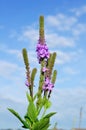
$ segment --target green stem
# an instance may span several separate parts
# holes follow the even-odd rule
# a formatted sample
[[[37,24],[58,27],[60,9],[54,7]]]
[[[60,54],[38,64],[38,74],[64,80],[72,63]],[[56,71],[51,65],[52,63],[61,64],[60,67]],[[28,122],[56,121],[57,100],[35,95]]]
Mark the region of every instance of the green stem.
[[[47,109],[45,108],[44,107],[44,111],[41,118],[43,118],[45,114]]]
[[[37,103],[37,108],[38,108],[41,102],[42,94],[42,88],[44,81],[44,74],[42,73],[42,69],[44,66],[44,61],[42,61],[41,64],[40,77],[38,90],[37,97],[38,98]]]

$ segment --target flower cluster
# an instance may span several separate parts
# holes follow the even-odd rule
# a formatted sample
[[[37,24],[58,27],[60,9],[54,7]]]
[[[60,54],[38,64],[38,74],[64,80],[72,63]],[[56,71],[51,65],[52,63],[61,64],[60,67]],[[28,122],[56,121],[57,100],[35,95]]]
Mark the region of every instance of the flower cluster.
[[[45,67],[43,67],[42,70],[43,73],[47,72],[48,70],[49,72],[49,69]]]
[[[46,76],[45,81],[43,87],[44,92],[45,91],[47,91],[51,92],[54,86],[53,82],[52,84],[49,78],[47,77]]]
[[[45,76],[45,80],[43,85],[42,88],[44,91],[44,92],[47,91],[51,92],[54,86],[53,82],[52,84],[49,77],[47,76]],[[42,72],[46,75],[47,72],[49,72],[49,69],[45,67],[43,67],[42,70]]]
[[[47,43],[41,44],[39,39],[36,49],[37,53],[37,56],[39,63],[44,59],[46,59],[46,61],[49,57],[50,56],[47,45],[45,44]]]

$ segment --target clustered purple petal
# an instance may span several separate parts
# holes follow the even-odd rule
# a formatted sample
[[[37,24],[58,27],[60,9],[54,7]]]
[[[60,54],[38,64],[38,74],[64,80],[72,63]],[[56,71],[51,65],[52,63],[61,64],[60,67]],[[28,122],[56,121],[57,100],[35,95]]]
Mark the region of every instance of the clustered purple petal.
[[[28,87],[30,87],[31,84],[27,81],[29,80],[26,80],[25,85]]]
[[[48,49],[47,45],[45,44],[47,43],[42,44],[40,43],[40,39],[39,41],[36,48],[37,54],[37,56],[39,63],[44,59],[48,59],[50,55]]]
[[[48,70],[49,72],[49,69],[45,67],[43,67],[42,70],[43,73],[47,72]]]
[[[47,77],[45,80],[43,87],[43,90],[46,91],[46,90],[50,92],[50,90],[51,92],[54,86],[53,82],[52,84],[49,78]]]

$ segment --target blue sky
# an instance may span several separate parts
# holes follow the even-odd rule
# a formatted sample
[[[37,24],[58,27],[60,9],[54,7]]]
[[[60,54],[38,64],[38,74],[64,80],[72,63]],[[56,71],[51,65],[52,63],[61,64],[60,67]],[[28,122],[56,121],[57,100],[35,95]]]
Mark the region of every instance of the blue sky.
[[[55,67],[58,71],[57,81],[53,90],[51,99],[52,103],[52,107],[51,107],[50,111],[54,111],[59,112],[52,118],[51,123],[53,127],[55,122],[58,122],[58,128],[70,128],[79,126],[79,116],[81,106],[82,108],[82,118],[81,127],[86,127],[86,59],[86,42],[85,44],[86,38],[86,0],[70,0],[72,1],[67,0],[63,0],[59,1],[55,0],[32,0],[34,1],[28,0],[17,0],[13,1],[9,0],[0,0],[0,128],[21,128],[21,123],[7,111],[7,107],[13,108],[17,111],[23,116],[25,114],[27,105],[26,95],[25,94],[27,90],[26,86],[24,85],[25,81],[25,70],[21,52],[22,52],[22,48],[27,47],[31,68],[36,67],[39,69],[39,65],[37,61],[35,49],[36,47],[37,41],[39,37],[39,16],[44,14],[45,20],[45,36],[47,44],[49,48],[50,52],[57,52],[57,57]],[[36,85],[35,92],[37,89],[37,83],[35,80],[35,87]]]

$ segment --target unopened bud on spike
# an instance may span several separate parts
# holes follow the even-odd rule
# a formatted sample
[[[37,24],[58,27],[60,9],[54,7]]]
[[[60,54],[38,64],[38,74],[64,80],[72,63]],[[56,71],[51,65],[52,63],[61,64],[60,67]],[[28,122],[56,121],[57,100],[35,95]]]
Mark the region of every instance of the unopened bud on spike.
[[[42,44],[44,43],[44,16],[40,16],[39,23],[40,24],[39,27],[39,38]]]

